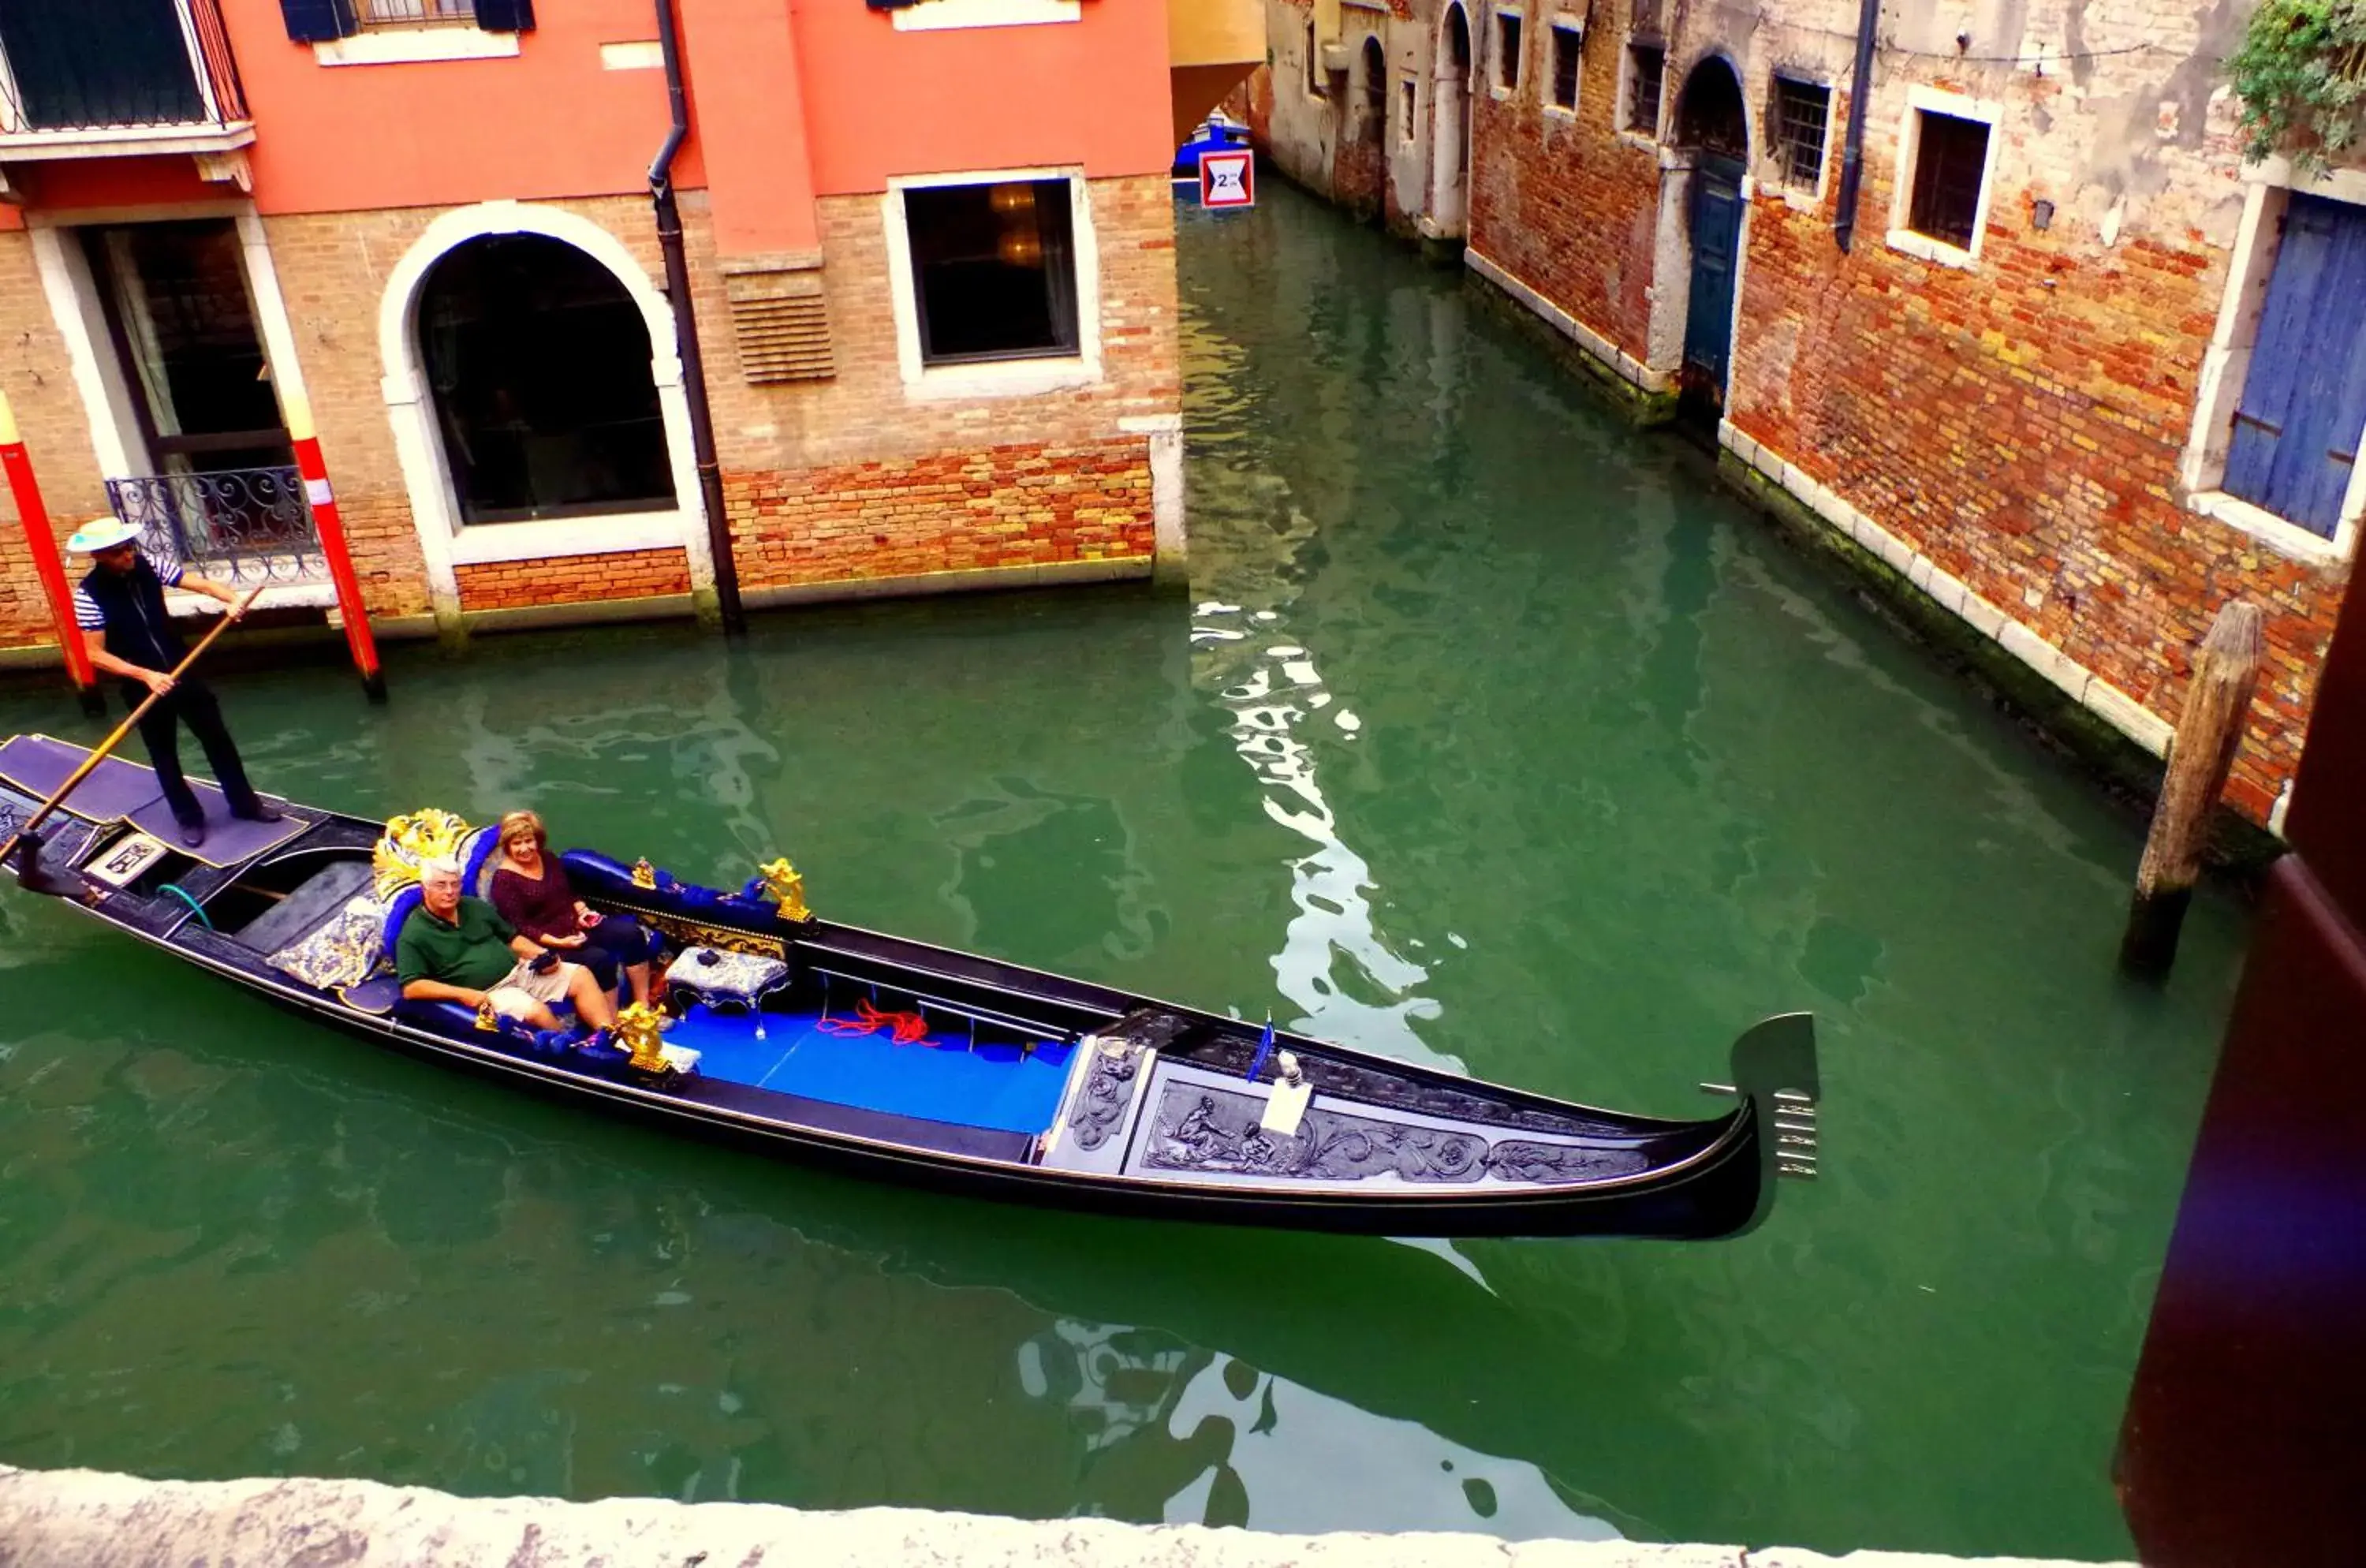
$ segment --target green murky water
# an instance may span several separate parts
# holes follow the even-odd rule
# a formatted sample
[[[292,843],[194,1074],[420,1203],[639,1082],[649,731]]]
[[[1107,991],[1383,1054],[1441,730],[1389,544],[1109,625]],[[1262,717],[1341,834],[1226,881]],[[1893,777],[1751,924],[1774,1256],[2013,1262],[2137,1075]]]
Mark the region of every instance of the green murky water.
[[[465,663],[399,651],[389,709],[366,710],[333,667],[249,671],[222,682],[252,764],[271,788],[367,812],[535,805],[559,832],[719,881],[786,850],[836,916],[1256,1015],[1540,1089],[1647,1111],[1695,1115],[1731,1034],[1766,1011],[1814,1009],[1826,1043],[1825,1179],[1788,1188],[1770,1226],[1734,1245],[1482,1243],[1439,1248],[1058,1218],[858,1185],[596,1121],[310,1031],[21,895],[0,898],[0,1461],[186,1476],[344,1473],[474,1492],[625,1493],[1327,1528],[1429,1528],[2104,1557],[2126,1551],[2105,1468],[2244,931],[2239,909],[2205,898],[2166,994],[2121,986],[2109,964],[2138,830],[1704,484],[1696,458],[1608,424],[1524,341],[1382,242],[1279,192],[1257,213],[1184,224],[1195,581],[1189,595],[1095,592],[832,611],[763,621],[741,650],[671,627],[485,640]],[[91,733],[62,701],[23,690],[0,699],[0,728]]]

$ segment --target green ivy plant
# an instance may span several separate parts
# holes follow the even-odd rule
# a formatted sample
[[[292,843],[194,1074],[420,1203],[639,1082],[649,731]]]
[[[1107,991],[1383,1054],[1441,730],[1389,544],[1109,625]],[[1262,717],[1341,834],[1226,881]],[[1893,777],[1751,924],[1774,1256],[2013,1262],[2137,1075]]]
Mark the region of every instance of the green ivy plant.
[[[2303,171],[2320,167],[2361,140],[2366,116],[2366,0],[2264,0],[2248,23],[2242,47],[2226,62],[2232,85],[2242,104],[2241,126],[2249,135],[2245,154],[2253,161],[2284,153]]]

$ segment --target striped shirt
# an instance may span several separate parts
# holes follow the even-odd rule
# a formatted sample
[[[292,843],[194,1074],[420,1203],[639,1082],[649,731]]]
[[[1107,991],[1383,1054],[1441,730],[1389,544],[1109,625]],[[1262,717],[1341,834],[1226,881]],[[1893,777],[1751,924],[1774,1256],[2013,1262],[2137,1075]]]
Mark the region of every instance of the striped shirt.
[[[73,589],[73,596],[77,626],[86,632],[104,631],[106,623],[103,613],[85,590],[78,584]],[[163,585],[167,588],[179,586],[185,574],[181,564],[174,561],[159,561],[143,550],[141,554],[157,574]]]

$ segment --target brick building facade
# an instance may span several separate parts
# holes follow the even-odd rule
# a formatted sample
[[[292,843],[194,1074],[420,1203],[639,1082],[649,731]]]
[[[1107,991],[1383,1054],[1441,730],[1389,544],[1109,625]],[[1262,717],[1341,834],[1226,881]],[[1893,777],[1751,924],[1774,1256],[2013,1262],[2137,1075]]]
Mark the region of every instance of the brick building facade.
[[[156,50],[80,40],[73,0],[28,0],[0,17],[0,321],[9,343],[0,371],[59,534],[97,512],[145,505],[152,539],[210,575],[272,582],[265,604],[327,607],[333,598],[287,459],[289,436],[316,425],[371,620],[453,629],[502,612],[669,613],[714,595],[717,564],[693,446],[693,393],[709,411],[732,564],[749,601],[1147,574],[1181,558],[1183,531],[1170,126],[1238,79],[1204,6],[1170,33],[1165,11],[1078,0],[929,0],[877,10],[856,0],[675,0],[680,52],[694,117],[673,169],[704,378],[686,373],[647,174],[670,129],[665,41],[648,0],[164,0]],[[0,648],[37,658],[57,634],[11,502],[0,498]],[[1008,113],[1009,82],[1061,82],[1037,112]]]
[[[1466,37],[1470,159],[1462,212],[1448,157],[1424,159],[1427,186],[1394,199],[1424,233],[1467,234],[1466,265],[1563,333],[1656,416],[1682,403],[1713,422],[1725,450],[1814,522],[1885,563],[1902,583],[2132,741],[2160,754],[2181,702],[2188,659],[2221,603],[2239,596],[2266,609],[2270,655],[2227,798],[2253,820],[2273,821],[2299,751],[2317,670],[2348,581],[2366,482],[2352,482],[2360,423],[2339,384],[2365,328],[2327,281],[2349,244],[2366,255],[2366,175],[2301,177],[2281,161],[2247,164],[2219,63],[2239,40],[2243,8],[2204,13],[2139,0],[2047,16],[1985,4],[1956,15],[1883,9],[1862,127],[1862,178],[1853,209],[1842,201],[1858,8],[1841,0],[1796,0],[1751,15],[1651,0],[1425,3],[1378,28],[1420,107],[1384,136],[1443,139]],[[1269,0],[1275,62],[1268,133],[1276,164],[1313,186],[1284,53],[1314,12]],[[1366,12],[1341,7],[1346,53]],[[2302,431],[2303,400],[2334,410]]]

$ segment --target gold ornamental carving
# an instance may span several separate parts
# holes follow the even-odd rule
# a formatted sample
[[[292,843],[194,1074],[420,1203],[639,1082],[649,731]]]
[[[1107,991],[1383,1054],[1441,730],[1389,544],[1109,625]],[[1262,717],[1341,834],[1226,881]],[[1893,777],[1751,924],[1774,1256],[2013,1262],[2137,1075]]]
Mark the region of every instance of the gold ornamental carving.
[[[383,903],[407,886],[418,882],[424,863],[436,859],[460,859],[463,844],[473,830],[470,823],[457,815],[439,808],[426,807],[388,819],[382,836],[373,850],[374,897]]]
[[[779,858],[771,863],[758,866],[758,874],[764,884],[764,890],[777,902],[781,917],[791,921],[804,921],[811,919],[811,912],[805,900],[804,879],[785,858]]]

